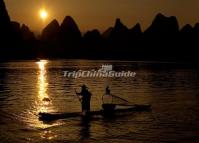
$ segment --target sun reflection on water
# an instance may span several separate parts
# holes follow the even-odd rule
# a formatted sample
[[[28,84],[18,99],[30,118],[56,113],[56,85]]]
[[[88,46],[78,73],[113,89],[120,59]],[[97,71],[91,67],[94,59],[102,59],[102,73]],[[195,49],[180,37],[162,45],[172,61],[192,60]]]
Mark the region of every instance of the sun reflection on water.
[[[40,60],[42,61],[37,62],[39,69],[38,84],[38,96],[40,101],[44,101],[44,99],[49,99],[47,92],[48,87],[48,83],[46,77],[47,79],[46,72],[46,66],[48,62],[49,61],[44,60]]]
[[[30,105],[30,108],[24,111],[19,117],[19,119],[25,123],[26,123],[28,128],[34,128],[45,129],[44,131],[42,130],[40,134],[41,138],[46,138],[47,140],[51,140],[57,137],[55,133],[50,131],[50,127],[58,126],[63,124],[63,122],[59,121],[54,123],[48,124],[50,123],[44,123],[44,122],[39,120],[39,118],[38,114],[41,112],[57,112],[57,111],[54,105],[53,107],[53,102],[48,93],[48,83],[47,72],[48,72],[47,68],[47,64],[50,63],[46,60],[41,60],[35,63],[37,66],[37,76],[36,91],[35,95],[33,99],[33,103],[34,104]],[[48,131],[46,134],[46,130],[48,129]]]
[[[37,97],[35,99],[35,105],[34,109],[36,114],[38,115],[41,112],[53,112],[57,111],[55,110],[51,100],[48,94],[48,85],[47,74],[47,70],[46,65],[47,67],[48,61],[46,60],[39,60],[41,61],[37,62],[36,63],[38,67],[37,87]],[[52,124],[45,124],[41,121],[38,120],[38,116],[35,116],[31,118],[34,120],[30,121],[33,123],[29,125],[31,126],[33,125],[35,127],[45,129],[50,127],[55,126],[62,124],[63,123],[59,122]],[[49,133],[51,133],[50,131],[47,135],[46,133],[44,137],[42,132],[41,138],[42,136],[42,138],[46,137],[46,139],[51,139],[56,137],[54,134],[53,136]]]
[[[48,110],[47,106],[50,104],[50,100],[47,92],[48,88],[48,85],[46,71],[46,66],[48,63],[48,61],[44,60],[42,60],[38,62],[37,63],[39,69],[38,80],[38,86],[37,84],[38,88],[37,86],[38,90],[38,101],[39,103],[38,112],[47,112]]]

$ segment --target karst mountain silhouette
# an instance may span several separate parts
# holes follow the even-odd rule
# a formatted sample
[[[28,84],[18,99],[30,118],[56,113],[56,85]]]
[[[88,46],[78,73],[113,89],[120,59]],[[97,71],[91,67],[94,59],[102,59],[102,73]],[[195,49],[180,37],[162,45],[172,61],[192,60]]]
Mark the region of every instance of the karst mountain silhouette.
[[[199,45],[199,26],[198,22],[194,27],[188,24],[180,29],[177,19],[175,16],[168,17],[158,13],[151,25],[143,32],[139,23],[137,23],[133,28],[129,28],[123,24],[121,20],[117,18],[114,26],[107,29],[104,33],[100,33],[97,29],[90,30],[84,34],[80,32],[78,25],[71,16],[66,16],[61,24],[55,19],[44,28],[38,39],[36,37],[29,27],[24,24],[21,24],[17,22],[11,21],[4,2],[5,1],[1,0],[0,3],[0,60],[19,59],[53,58],[73,58],[96,59],[108,59],[131,60],[154,60],[177,61],[197,61],[197,49]]]

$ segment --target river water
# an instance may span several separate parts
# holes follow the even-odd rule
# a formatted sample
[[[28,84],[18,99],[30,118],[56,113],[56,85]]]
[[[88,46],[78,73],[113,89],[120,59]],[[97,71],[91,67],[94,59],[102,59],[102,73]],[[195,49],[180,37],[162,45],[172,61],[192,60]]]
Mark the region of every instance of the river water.
[[[151,143],[166,142],[199,142],[199,70],[187,64],[148,62],[118,61],[100,61],[78,60],[58,60],[52,61],[43,60],[39,61],[28,61],[8,62],[0,63],[0,142],[5,143],[56,143],[69,142],[102,143],[106,142],[123,143],[138,143],[147,142]],[[81,84],[86,84],[93,95],[91,103],[92,110],[100,110],[105,87],[109,85],[112,93],[129,101],[136,104],[152,104],[152,112],[130,113],[127,115],[110,119],[103,118],[97,118],[89,121],[85,124],[80,117],[48,122],[39,121],[38,116],[38,112],[78,112],[82,110],[79,101],[75,95],[74,89],[80,90]],[[136,76],[127,78],[76,78],[78,79],[64,77],[64,71],[70,71],[99,69],[103,65],[112,65],[114,70],[118,71],[125,70],[136,72]]]

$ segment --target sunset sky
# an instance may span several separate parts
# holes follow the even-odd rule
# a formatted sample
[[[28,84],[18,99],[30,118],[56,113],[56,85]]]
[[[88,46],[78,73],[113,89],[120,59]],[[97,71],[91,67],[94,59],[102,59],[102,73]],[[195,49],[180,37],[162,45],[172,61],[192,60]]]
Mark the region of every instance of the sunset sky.
[[[109,27],[114,25],[115,19],[118,17],[130,28],[138,22],[140,22],[144,30],[148,25],[149,25],[156,14],[160,12],[168,16],[173,15],[177,16],[181,26],[187,23],[194,24],[199,21],[199,0],[5,0],[6,5],[10,16],[12,20],[19,21],[20,23],[24,23],[28,25],[33,31],[38,32],[53,19],[57,19],[60,23],[66,15],[72,16],[78,24],[80,28],[83,32],[90,29],[97,28],[101,31],[103,31]],[[40,19],[39,12],[41,9],[45,9],[48,13],[48,17],[45,21]]]

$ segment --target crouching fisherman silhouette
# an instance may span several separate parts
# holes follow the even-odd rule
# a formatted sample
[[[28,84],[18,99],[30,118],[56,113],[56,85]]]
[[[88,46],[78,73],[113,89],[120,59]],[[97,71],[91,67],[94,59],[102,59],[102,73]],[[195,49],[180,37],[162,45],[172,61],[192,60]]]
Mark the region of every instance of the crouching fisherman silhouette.
[[[85,85],[84,85],[80,88],[82,88],[80,93],[76,92],[77,95],[80,96],[80,100],[82,105],[82,111],[83,115],[89,115],[90,111],[90,104],[91,96],[92,96],[91,92],[88,91],[88,87]]]
[[[116,106],[117,105],[113,103],[113,94],[112,96],[111,91],[108,85],[105,90],[105,93],[102,98],[103,103],[102,106],[103,109],[106,114],[110,115],[114,113]]]
[[[105,95],[111,95],[111,89],[110,91],[109,86],[107,86],[105,91]]]

